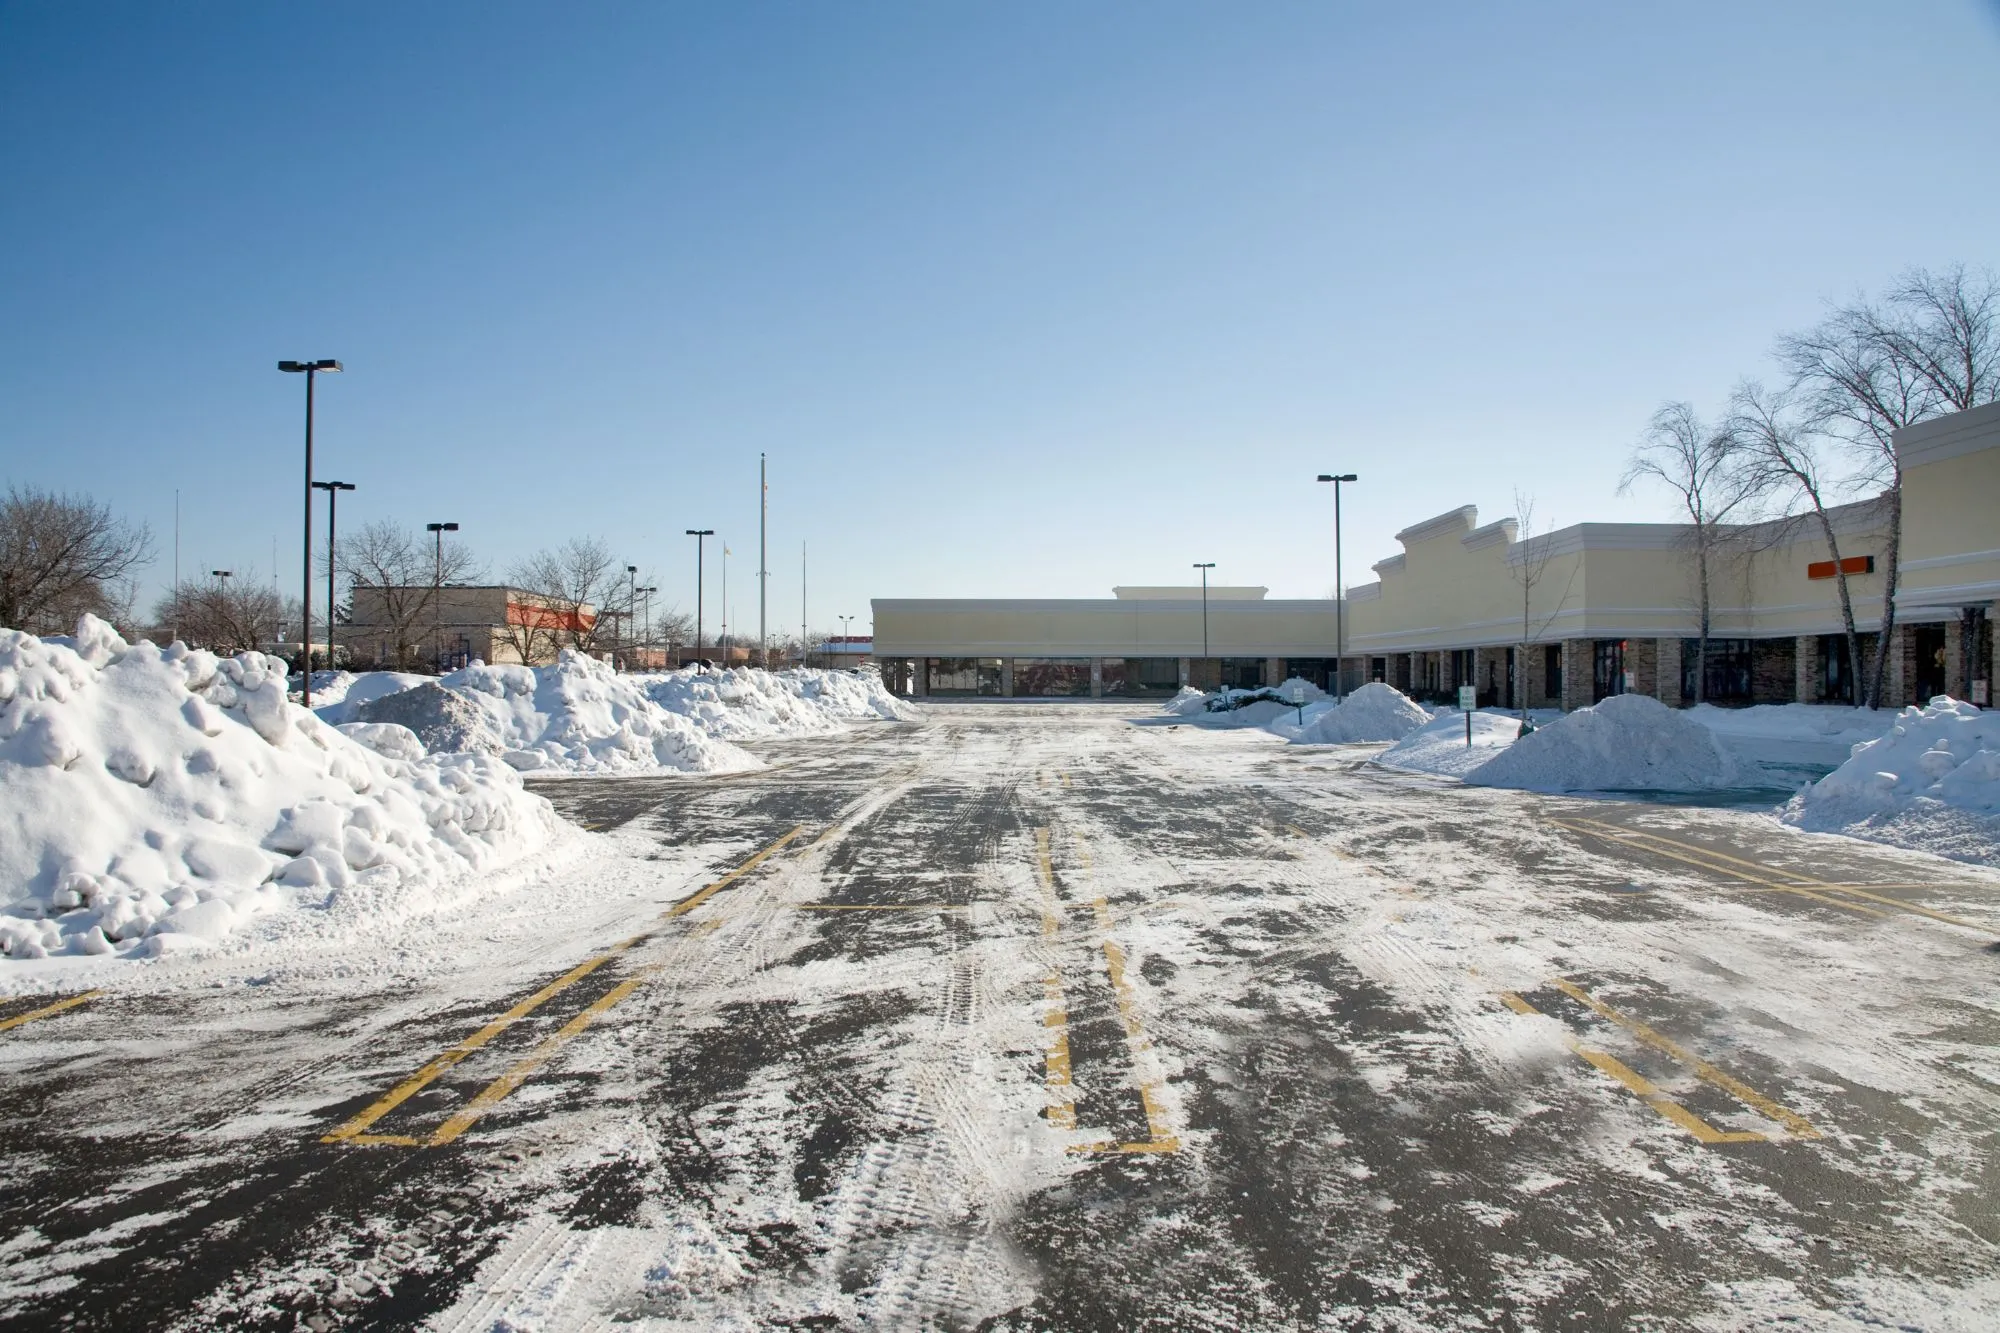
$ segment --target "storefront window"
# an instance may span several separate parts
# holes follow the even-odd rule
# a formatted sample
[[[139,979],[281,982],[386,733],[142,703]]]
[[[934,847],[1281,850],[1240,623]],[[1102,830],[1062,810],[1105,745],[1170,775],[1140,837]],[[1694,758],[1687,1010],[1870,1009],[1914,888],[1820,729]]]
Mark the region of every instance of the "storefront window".
[[[998,696],[1002,694],[1001,660],[997,658],[935,658],[926,660],[927,692],[933,695],[952,696]]]
[[[1013,665],[1014,695],[1024,697],[1053,697],[1088,696],[1091,692],[1091,659],[1016,658]]]
[[[1103,664],[1103,693],[1131,697],[1170,696],[1179,689],[1179,658],[1150,658],[1107,659]]]

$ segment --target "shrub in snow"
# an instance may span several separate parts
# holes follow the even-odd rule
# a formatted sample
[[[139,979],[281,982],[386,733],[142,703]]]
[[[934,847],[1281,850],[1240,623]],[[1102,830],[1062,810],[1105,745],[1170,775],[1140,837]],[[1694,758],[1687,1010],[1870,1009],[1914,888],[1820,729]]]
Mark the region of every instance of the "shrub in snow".
[[[640,677],[619,674],[608,664],[566,648],[555,665],[542,667],[474,665],[417,688],[383,697],[356,710],[358,722],[399,724],[416,733],[430,748],[497,755],[517,769],[561,772],[672,771],[697,772],[736,771],[758,767],[758,761],[735,745],[716,738],[685,717],[657,706],[646,694]]]
[[[1883,737],[1857,745],[1845,763],[1795,796],[1780,813],[1784,821],[1809,830],[1838,832],[1978,863],[2000,865],[2000,715],[1939,695],[1926,706],[1905,708]]]
[[[1431,714],[1392,686],[1379,682],[1369,682],[1344,698],[1339,705],[1320,714],[1299,733],[1293,743],[1310,744],[1396,741],[1431,721]]]
[[[1466,783],[1544,791],[1695,791],[1731,787],[1741,781],[1735,764],[1706,727],[1649,696],[1630,694],[1610,697],[1595,706],[1573,712],[1524,736],[1463,776]]]
[[[102,622],[86,615],[67,641],[0,629],[0,894],[0,953],[17,960],[64,952],[150,954],[221,938],[260,917],[349,905],[410,907],[442,882],[495,867],[548,841],[559,824],[549,803],[524,791],[515,773],[483,755],[425,757],[410,735],[350,738],[287,700],[285,667],[257,652],[224,659],[182,646],[128,645]]]

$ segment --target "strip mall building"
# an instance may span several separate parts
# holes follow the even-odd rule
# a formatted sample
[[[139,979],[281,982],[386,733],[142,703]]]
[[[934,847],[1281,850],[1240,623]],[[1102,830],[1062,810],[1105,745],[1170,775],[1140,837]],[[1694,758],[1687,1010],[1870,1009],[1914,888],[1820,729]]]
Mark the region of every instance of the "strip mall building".
[[[1584,523],[1522,541],[1511,519],[1486,524],[1466,505],[1399,532],[1401,552],[1373,566],[1379,581],[1347,590],[1340,672],[1347,689],[1378,679],[1423,698],[1474,685],[1484,705],[1576,708],[1618,692],[1643,692],[1678,705],[1694,698],[1697,580],[1687,525]],[[1331,599],[1271,600],[1261,588],[1210,588],[1205,604],[1195,588],[1119,588],[1110,599],[1041,600],[875,599],[874,656],[892,690],[915,696],[1149,696],[1195,687],[1271,685],[1293,674],[1330,686],[1335,667],[1336,605]],[[1902,704],[1943,692],[1984,704],[1989,700],[2000,612],[2000,403],[1907,428],[1895,437],[1904,477],[1901,565],[1885,702]],[[1711,578],[1712,621],[1706,696],[1720,703],[1820,702],[1847,698],[1850,671],[1834,573],[1823,533],[1811,517],[1802,521],[1730,528]],[[1831,512],[1866,661],[1871,661],[1880,629],[1888,533],[1887,505],[1874,499]],[[1526,700],[1515,698],[1517,657]]]

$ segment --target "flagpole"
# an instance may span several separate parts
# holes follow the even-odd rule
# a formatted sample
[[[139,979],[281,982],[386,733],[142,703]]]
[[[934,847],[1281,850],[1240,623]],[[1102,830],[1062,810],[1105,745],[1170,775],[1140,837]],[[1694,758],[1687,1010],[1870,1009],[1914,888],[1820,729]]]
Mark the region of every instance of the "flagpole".
[[[766,608],[768,576],[766,539],[768,510],[768,486],[765,455],[760,452],[760,486],[759,569],[758,578],[759,600],[759,658],[762,668],[769,670],[768,646],[766,628]]]

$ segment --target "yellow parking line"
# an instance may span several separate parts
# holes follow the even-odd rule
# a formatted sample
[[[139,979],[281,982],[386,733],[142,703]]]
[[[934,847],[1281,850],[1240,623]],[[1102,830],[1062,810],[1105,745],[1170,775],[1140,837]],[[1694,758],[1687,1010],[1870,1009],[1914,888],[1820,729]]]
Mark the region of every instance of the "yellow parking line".
[[[1067,1013],[1059,974],[1051,973],[1045,979],[1045,994],[1048,1006],[1044,1019],[1047,1036],[1045,1040],[1045,1084],[1054,1099],[1046,1108],[1046,1117],[1056,1128],[1073,1131],[1077,1123],[1073,1089],[1071,1059],[1067,1038]]]
[[[405,1136],[368,1135],[363,1132],[460,1062],[483,1047],[514,1024],[624,952],[651,937],[643,933],[615,943],[527,997],[467,1037],[431,1059],[409,1077],[320,1140],[329,1143],[402,1143]],[[799,834],[801,826],[796,826],[740,866],[662,913],[662,920],[684,915],[770,856]]]
[[[1700,1078],[1723,1090],[1799,1137],[1818,1138],[1821,1133],[1803,1117],[1756,1091],[1642,1022],[1614,1010],[1562,977],[1551,981],[1557,989],[1631,1032],[1643,1042],[1667,1054],[1687,1066]]]
[[[510,1067],[430,1136],[427,1146],[440,1146],[451,1142],[524,1082],[564,1046],[599,1017],[625,999],[659,968],[655,965],[618,984],[544,1040],[528,1055]]]
[[[1890,915],[1877,909],[1839,899],[1798,884],[1751,876],[1720,864],[1705,856],[1700,858],[1651,844],[1664,841],[1651,836],[1616,830],[1614,826],[1598,825],[1593,822],[1556,819],[1553,823],[1608,840],[1635,846],[1645,851],[1716,873],[1721,873],[1754,885],[1807,898],[1831,906],[1856,913],[1880,917]]]
[[[91,990],[0,1021],[0,1031],[5,1031],[76,1008],[102,995],[102,990]]]

